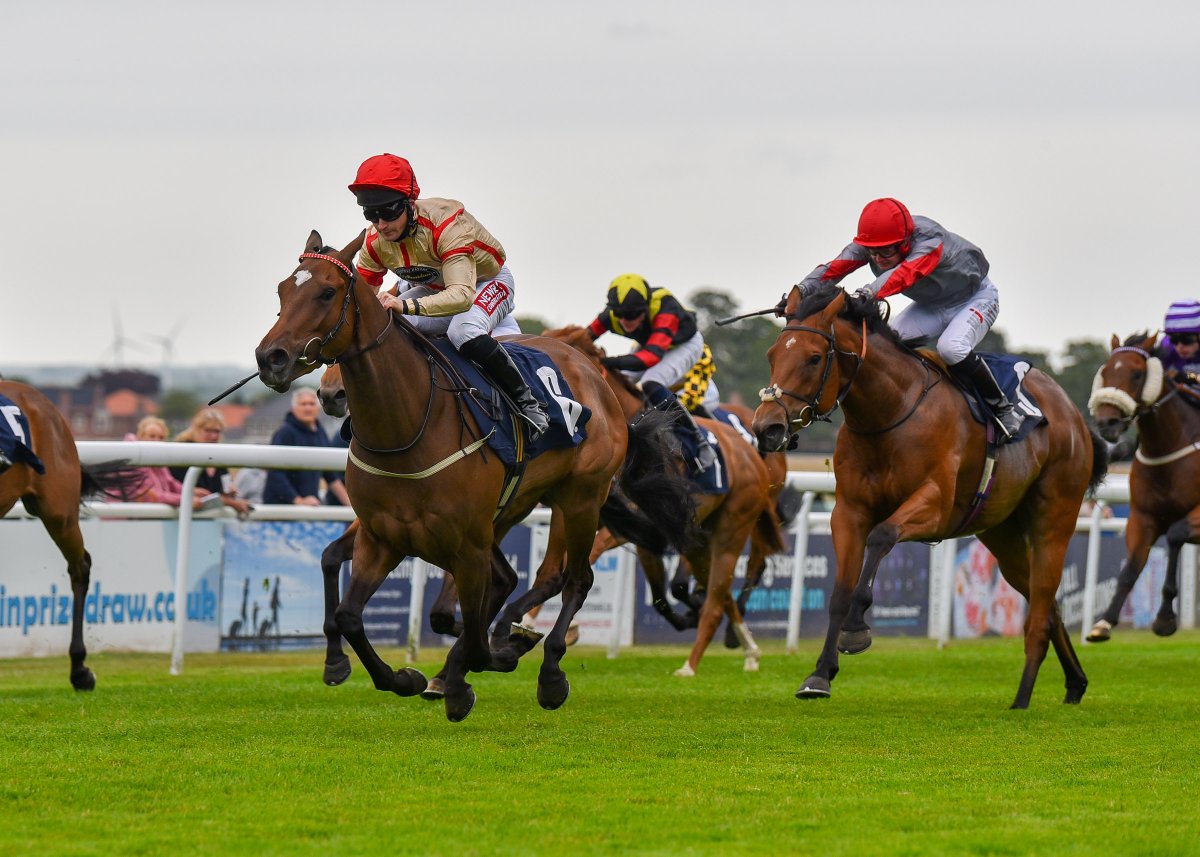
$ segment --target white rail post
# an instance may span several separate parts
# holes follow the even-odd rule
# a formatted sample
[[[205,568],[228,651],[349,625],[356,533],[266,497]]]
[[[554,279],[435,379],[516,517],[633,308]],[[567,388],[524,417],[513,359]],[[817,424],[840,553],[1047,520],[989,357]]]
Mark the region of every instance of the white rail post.
[[[949,539],[942,542],[932,545],[930,551],[929,637],[936,640],[939,649],[944,648],[951,640],[954,590],[954,565],[957,553],[957,539]]]
[[[1182,548],[1179,560],[1179,619],[1180,627],[1187,629],[1195,628],[1196,623],[1196,597],[1197,551],[1195,545],[1185,544]]]
[[[1088,644],[1087,638],[1094,620],[1101,540],[1101,527],[1105,502],[1097,499],[1093,505],[1089,524],[1085,571],[1085,580],[1081,616],[1081,631],[1080,636],[1081,644]]]
[[[187,596],[189,580],[190,541],[193,510],[191,501],[202,467],[190,466],[187,471],[182,483],[179,510],[174,600],[175,604],[175,619],[173,635],[172,657],[169,671],[171,675],[182,675],[184,659],[184,639],[187,617]]]
[[[634,576],[634,564],[637,555],[631,550],[619,549],[612,607],[610,636],[607,654],[608,659],[615,659],[619,654],[626,615],[626,607],[631,598],[631,586]]]
[[[424,611],[423,607],[426,582],[428,574],[428,563],[418,558],[413,558],[410,597],[410,612],[407,639],[407,661],[411,663],[416,662],[419,656],[422,622]]]
[[[803,495],[801,507],[795,523],[795,539],[792,564],[793,572],[790,594],[787,627],[786,648],[787,654],[795,654],[798,650],[804,587],[804,573],[808,550],[808,543],[810,527],[810,513],[817,494],[813,491],[806,491]]]

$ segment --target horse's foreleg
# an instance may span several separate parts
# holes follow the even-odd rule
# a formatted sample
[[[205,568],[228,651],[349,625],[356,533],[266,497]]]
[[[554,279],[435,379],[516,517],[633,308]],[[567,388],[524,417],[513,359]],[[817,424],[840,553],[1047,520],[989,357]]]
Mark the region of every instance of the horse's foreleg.
[[[861,653],[870,647],[872,641],[869,627],[865,619],[865,614],[873,602],[873,584],[881,561],[894,547],[898,539],[898,533],[895,527],[886,522],[873,528],[867,538],[864,563],[853,593],[849,611],[843,625],[838,644],[838,652],[851,655]]]
[[[562,594],[562,608],[551,631],[543,643],[544,659],[539,673],[537,697],[539,704],[547,710],[558,709],[566,700],[571,689],[565,673],[560,667],[567,648],[567,634],[575,615],[583,604],[592,585],[594,577],[589,558],[597,540],[595,536],[599,522],[599,511],[597,507],[587,507],[586,497],[564,509],[564,531],[566,556]]]
[[[562,513],[554,508],[551,517],[545,553],[529,589],[521,596],[503,608],[493,631],[493,648],[502,647],[509,641],[525,647],[523,654],[539,641],[542,636],[536,632],[530,632],[523,624],[527,613],[535,616],[545,602],[561,592],[563,576],[564,542]],[[515,640],[513,636],[522,638],[523,642]]]
[[[355,539],[360,526],[357,521],[351,524],[343,534],[329,544],[322,553],[321,568],[323,577],[324,615],[323,629],[327,642],[323,681],[330,686],[340,685],[351,675],[351,664],[342,647],[342,636],[334,616],[340,597],[339,586],[340,570],[345,561],[352,559]]]
[[[1104,642],[1110,638],[1112,629],[1117,626],[1121,609],[1146,564],[1151,546],[1161,534],[1153,519],[1132,509],[1126,529],[1127,558],[1118,576],[1116,589],[1108,606],[1087,636],[1088,642]]]
[[[452,572],[444,570],[442,576],[442,583],[434,602],[430,609],[429,620],[431,629],[438,634],[457,637],[462,633],[462,623],[455,620],[455,611],[457,606],[458,596]]]
[[[1184,544],[1196,538],[1198,531],[1196,524],[1190,516],[1172,525],[1167,531],[1168,553],[1169,559],[1162,591],[1162,599],[1159,610],[1152,625],[1153,632],[1159,636],[1170,636],[1176,632],[1178,625],[1174,602],[1179,590],[1178,578],[1180,553]]]
[[[367,637],[362,617],[364,606],[403,555],[390,549],[383,550],[375,539],[369,538],[363,529],[356,538],[352,573],[346,591],[334,612],[336,627],[349,643],[372,679],[376,689],[393,692],[401,696],[410,696],[421,692],[427,686],[424,675],[411,667],[395,671],[379,657]]]
[[[835,582],[829,604],[829,619],[825,640],[814,671],[804,681],[795,694],[797,698],[805,699],[828,698],[831,693],[831,683],[839,671],[838,650],[838,639],[844,622],[849,612],[852,599],[852,591],[860,576],[864,551],[862,536],[855,523],[846,512],[838,513],[839,506],[835,506],[832,520],[838,524],[833,529],[837,567]]]

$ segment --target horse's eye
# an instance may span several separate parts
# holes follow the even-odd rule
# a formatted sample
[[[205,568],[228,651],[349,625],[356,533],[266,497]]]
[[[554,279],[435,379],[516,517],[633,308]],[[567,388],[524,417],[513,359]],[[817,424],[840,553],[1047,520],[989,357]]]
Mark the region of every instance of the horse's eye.
[[[335,295],[335,289],[331,287],[327,287],[327,288],[323,290],[320,296],[320,300],[332,300]]]
[[[822,358],[820,354],[812,354],[808,360],[808,364],[811,366],[815,366],[819,364]]]

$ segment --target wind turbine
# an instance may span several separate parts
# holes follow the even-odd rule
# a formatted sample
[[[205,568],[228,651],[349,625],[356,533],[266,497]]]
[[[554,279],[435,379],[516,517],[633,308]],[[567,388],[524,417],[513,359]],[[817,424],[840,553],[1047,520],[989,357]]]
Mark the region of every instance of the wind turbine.
[[[161,383],[163,391],[171,389],[171,369],[174,359],[174,344],[179,332],[186,322],[186,316],[181,316],[165,336],[154,334],[146,334],[145,339],[159,344],[162,349],[162,360]]]
[[[101,359],[111,354],[113,358],[114,368],[121,368],[124,363],[124,349],[127,345],[139,349],[144,348],[143,344],[124,336],[123,329],[118,308],[114,303],[112,307],[114,338],[103,354]]]

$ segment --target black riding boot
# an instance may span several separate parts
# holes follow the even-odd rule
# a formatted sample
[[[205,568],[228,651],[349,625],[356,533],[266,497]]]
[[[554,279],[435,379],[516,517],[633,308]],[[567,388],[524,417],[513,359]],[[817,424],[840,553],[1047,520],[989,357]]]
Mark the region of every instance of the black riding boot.
[[[717,459],[716,452],[709,443],[705,434],[696,424],[691,415],[682,405],[674,394],[663,385],[656,382],[649,382],[643,385],[643,390],[650,405],[674,416],[676,420],[693,439],[697,447],[697,454],[694,462],[698,471],[706,471]]]
[[[1008,440],[1012,439],[1020,429],[1024,416],[1015,410],[1012,404],[1001,390],[986,362],[972,351],[963,361],[950,367],[951,371],[957,376],[972,382],[985,403],[992,412]]]
[[[500,344],[490,336],[482,335],[465,342],[459,349],[460,353],[477,363],[512,400],[518,408],[520,415],[528,424],[530,443],[536,442],[550,426],[545,412],[508,354]]]

